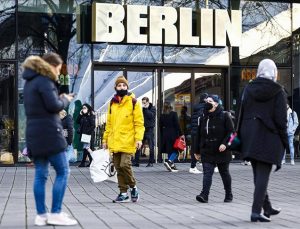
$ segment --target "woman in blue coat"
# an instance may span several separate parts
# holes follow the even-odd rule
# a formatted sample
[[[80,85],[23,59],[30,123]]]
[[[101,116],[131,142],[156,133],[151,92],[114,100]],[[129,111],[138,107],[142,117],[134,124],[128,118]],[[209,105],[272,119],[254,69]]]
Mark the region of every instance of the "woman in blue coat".
[[[70,95],[63,94],[59,97],[56,83],[63,62],[58,54],[50,53],[43,56],[44,57],[32,56],[28,57],[23,64],[24,71],[23,78],[26,81],[24,87],[24,106],[27,119],[26,126],[26,141],[27,147],[35,165],[34,192],[35,204],[36,202],[37,215],[35,219],[35,225],[42,226],[47,224],[56,225],[73,225],[78,224],[76,220],[72,219],[65,214],[61,212],[63,198],[67,184],[69,169],[65,151],[67,143],[63,134],[63,130],[59,114],[61,110],[68,106],[73,97]],[[45,202],[45,188],[48,175],[48,170],[50,162],[56,171],[56,178],[53,185],[53,195],[51,213],[47,215],[47,210]]]

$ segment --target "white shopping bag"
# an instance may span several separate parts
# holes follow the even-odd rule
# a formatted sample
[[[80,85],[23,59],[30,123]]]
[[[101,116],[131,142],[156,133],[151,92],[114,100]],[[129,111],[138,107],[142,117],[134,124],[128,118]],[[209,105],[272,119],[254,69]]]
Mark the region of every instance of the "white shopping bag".
[[[93,159],[90,165],[90,171],[91,177],[94,182],[101,182],[105,180],[112,181],[117,183],[117,174],[110,157],[109,151],[104,149],[100,149],[92,152],[91,155]]]

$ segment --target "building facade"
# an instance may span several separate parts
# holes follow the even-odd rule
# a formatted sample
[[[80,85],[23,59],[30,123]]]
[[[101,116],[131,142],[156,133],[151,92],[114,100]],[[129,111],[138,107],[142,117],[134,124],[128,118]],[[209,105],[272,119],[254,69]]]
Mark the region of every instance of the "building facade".
[[[100,1],[32,0],[16,0],[0,2],[0,164],[12,164],[30,160],[21,154],[25,146],[25,127],[26,121],[22,99],[24,82],[22,78],[21,63],[30,55],[41,55],[51,50],[61,55],[65,63],[60,78],[62,91],[76,93],[76,98],[69,108],[69,112],[75,116],[81,104],[86,102],[92,104],[97,112],[97,145],[101,144],[101,136],[105,123],[107,107],[114,92],[113,86],[117,75],[125,75],[129,81],[129,88],[139,100],[146,95],[157,108],[157,120],[159,120],[163,101],[170,101],[173,108],[179,115],[183,106],[188,107],[188,114],[192,113],[193,105],[199,101],[199,95],[204,92],[218,94],[222,99],[225,109],[235,111],[241,91],[248,82],[255,77],[258,63],[264,58],[272,58],[276,63],[279,70],[278,80],[288,92],[289,100],[294,110],[300,115],[300,4],[295,1],[206,0],[185,1],[169,0],[130,0]],[[218,46],[216,40],[211,44],[185,45],[175,41],[178,37],[162,32],[160,36],[161,42],[146,44],[137,40],[131,43],[118,41],[95,42],[93,31],[96,22],[92,4],[112,4],[120,6],[138,6],[144,11],[139,29],[142,41],[144,35],[150,36],[151,30],[149,23],[145,22],[146,14],[150,14],[151,6],[162,6],[166,8],[185,8],[192,9],[190,31],[195,38],[198,34],[201,39],[209,28],[216,29],[216,24],[210,26],[206,22],[198,26],[197,12],[211,12],[207,10],[235,10],[241,12],[241,36],[239,45]],[[181,17],[181,22],[173,23],[180,28],[188,28]],[[159,127],[156,127],[156,143],[159,147]],[[132,13],[121,19],[124,23],[129,21]],[[75,135],[74,145],[79,149],[78,142]],[[213,18],[211,23],[216,23],[217,19]],[[158,146],[155,154],[159,154]],[[131,12],[128,7],[126,13]],[[227,33],[227,40],[231,39]],[[128,42],[130,37],[126,34]]]

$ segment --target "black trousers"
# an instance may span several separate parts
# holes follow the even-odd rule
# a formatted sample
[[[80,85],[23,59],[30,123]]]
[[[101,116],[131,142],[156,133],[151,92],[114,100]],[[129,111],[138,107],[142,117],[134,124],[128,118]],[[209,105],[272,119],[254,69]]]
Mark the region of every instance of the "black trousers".
[[[85,149],[83,149],[83,156],[82,160],[80,164],[85,164],[85,162],[88,155],[89,158],[89,163],[91,163],[92,159],[92,157],[90,153]]]
[[[155,163],[154,154],[154,131],[152,127],[151,129],[147,129],[144,134],[143,143],[143,145],[147,142],[149,146],[149,159],[148,163]],[[139,164],[140,159],[141,151],[143,147],[141,147],[141,149],[136,151],[135,158],[135,163]]]
[[[197,160],[194,155],[196,152],[195,153],[196,145],[196,136],[192,135],[191,151],[191,168],[195,168],[197,163]]]
[[[254,184],[255,188],[254,191],[252,209],[252,213],[256,213],[260,214],[262,209],[263,208],[265,212],[269,212],[272,208],[267,191],[267,188],[271,171],[272,169],[272,164],[265,163],[260,161],[252,160],[251,163],[253,171],[254,179]]]
[[[232,186],[231,188],[232,181],[231,176],[229,170],[229,163],[219,163],[221,164],[210,163],[204,162],[203,164],[202,162],[203,168],[203,185],[201,194],[206,195],[204,196],[208,197],[210,190],[212,182],[212,178],[214,171],[215,166],[217,165],[218,169],[222,179],[226,195],[227,194],[232,194]]]

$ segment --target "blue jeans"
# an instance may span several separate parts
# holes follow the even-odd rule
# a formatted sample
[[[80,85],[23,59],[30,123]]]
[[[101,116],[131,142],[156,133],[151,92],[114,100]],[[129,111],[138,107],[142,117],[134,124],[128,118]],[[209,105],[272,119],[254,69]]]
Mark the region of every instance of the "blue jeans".
[[[51,213],[60,213],[64,195],[67,184],[69,172],[69,164],[66,157],[66,152],[64,151],[54,155],[47,158],[34,158],[35,169],[34,188],[33,186],[34,192],[34,196],[37,210],[37,214],[44,214],[48,211],[46,210],[45,197],[45,187],[49,172],[49,161],[54,168],[56,172],[56,177],[53,185],[52,194],[52,204]]]
[[[290,156],[291,160],[294,160],[294,135],[289,135],[288,138],[289,146]],[[286,156],[286,150],[284,153],[283,160],[285,160]]]

